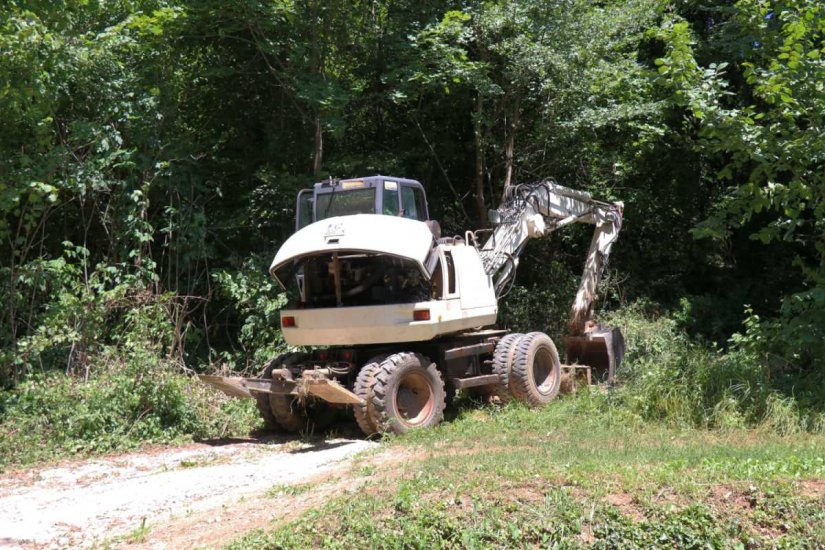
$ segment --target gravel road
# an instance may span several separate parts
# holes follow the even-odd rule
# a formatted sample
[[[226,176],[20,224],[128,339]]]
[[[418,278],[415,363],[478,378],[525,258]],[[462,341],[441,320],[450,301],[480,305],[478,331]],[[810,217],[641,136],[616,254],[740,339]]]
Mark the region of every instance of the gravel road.
[[[172,548],[183,542],[176,530],[188,541],[194,540],[185,530],[197,528],[202,533],[219,523],[227,529],[241,530],[256,527],[242,521],[243,517],[261,517],[254,499],[266,499],[265,509],[281,510],[271,489],[280,485],[303,483],[322,477],[332,481],[346,472],[353,455],[377,444],[361,440],[337,439],[314,443],[263,439],[188,445],[184,447],[154,450],[0,475],[0,549],[19,548],[71,548],[95,546],[114,547],[137,545],[152,548]],[[198,540],[209,546],[226,537],[206,537]],[[295,510],[300,503],[290,502],[288,506]],[[284,491],[286,500],[291,492]]]

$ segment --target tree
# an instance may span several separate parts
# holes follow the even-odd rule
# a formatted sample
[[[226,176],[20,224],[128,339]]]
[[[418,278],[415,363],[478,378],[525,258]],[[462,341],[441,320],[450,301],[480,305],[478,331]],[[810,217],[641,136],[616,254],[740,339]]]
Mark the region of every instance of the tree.
[[[805,0],[762,2],[739,0],[720,21],[715,21],[702,33],[679,15],[668,20],[654,35],[666,45],[666,52],[657,62],[661,76],[673,89],[673,101],[684,108],[698,125],[702,154],[716,158],[718,182],[724,182],[710,215],[694,230],[697,237],[724,240],[741,231],[765,245],[782,241],[804,277],[804,285],[777,290],[786,296],[783,310],[786,314],[781,332],[790,351],[786,356],[818,361],[825,360],[822,326],[825,307],[825,143],[822,139],[825,98],[825,8],[820,2]],[[715,62],[702,66],[700,53],[704,49],[715,51]]]

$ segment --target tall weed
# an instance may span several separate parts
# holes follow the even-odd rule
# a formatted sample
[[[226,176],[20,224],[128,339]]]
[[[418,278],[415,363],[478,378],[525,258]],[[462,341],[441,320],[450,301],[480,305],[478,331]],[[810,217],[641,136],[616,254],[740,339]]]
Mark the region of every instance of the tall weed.
[[[825,389],[805,386],[802,401],[798,398],[793,385],[788,385],[784,370],[778,369],[760,344],[764,338],[760,324],[751,316],[745,320],[746,332],[732,337],[727,349],[692,339],[679,329],[676,321],[653,310],[645,303],[637,303],[607,315],[605,322],[622,329],[626,337],[628,352],[617,376],[621,386],[616,390],[616,401],[648,420],[664,421],[670,424],[724,429],[746,426],[754,426],[780,433],[795,433],[802,429],[822,430],[821,411],[815,404],[821,403]]]
[[[224,298],[228,298],[234,311],[234,322],[238,323],[237,338],[233,343],[240,348],[223,354],[224,361],[236,371],[254,372],[264,363],[283,350],[285,346],[280,328],[280,310],[287,304],[287,296],[267,273],[262,259],[250,259],[237,271],[220,271],[213,274],[213,278],[217,284]]]
[[[104,349],[119,347],[124,354],[131,354],[134,350],[153,351],[158,357],[183,359],[185,330],[182,321],[185,314],[181,298],[170,292],[163,293],[151,284],[151,276],[130,267],[100,264],[88,271],[76,261],[80,247],[67,248],[64,256],[53,260],[38,259],[27,264],[18,275],[19,287],[41,298],[28,305],[29,311],[26,333],[20,333],[12,346],[0,350],[0,364],[12,367],[0,370],[0,387],[10,387],[34,371],[45,372],[55,370],[86,377],[90,358],[99,355]]]

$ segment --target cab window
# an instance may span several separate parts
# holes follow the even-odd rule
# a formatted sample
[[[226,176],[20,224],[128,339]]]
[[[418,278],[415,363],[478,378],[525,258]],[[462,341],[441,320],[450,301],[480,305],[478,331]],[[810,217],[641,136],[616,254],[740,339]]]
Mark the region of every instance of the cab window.
[[[336,216],[359,214],[368,213],[375,214],[375,188],[365,188],[363,189],[348,190],[342,191],[338,190],[317,195],[316,214],[316,221]]]
[[[383,214],[388,215],[397,216],[399,213],[399,199],[398,186],[397,182],[389,181],[385,181],[383,188]]]
[[[426,211],[423,193],[419,188],[406,185],[402,186],[402,204],[404,217],[421,221],[425,221],[426,217]]]
[[[306,189],[301,191],[298,196],[298,209],[296,219],[296,230],[299,230],[313,222],[313,189]]]

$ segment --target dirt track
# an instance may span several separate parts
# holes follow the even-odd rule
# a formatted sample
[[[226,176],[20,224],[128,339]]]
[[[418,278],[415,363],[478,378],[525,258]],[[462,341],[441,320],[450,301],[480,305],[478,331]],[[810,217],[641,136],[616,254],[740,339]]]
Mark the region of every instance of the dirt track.
[[[333,494],[347,489],[345,473],[354,454],[377,445],[363,440],[337,439],[314,443],[263,439],[226,441],[154,450],[0,475],[0,548],[71,548],[94,546],[169,548],[220,545],[251,529],[293,516],[304,509],[320,504]],[[298,496],[295,491],[278,492],[279,485],[317,483],[319,487]]]

